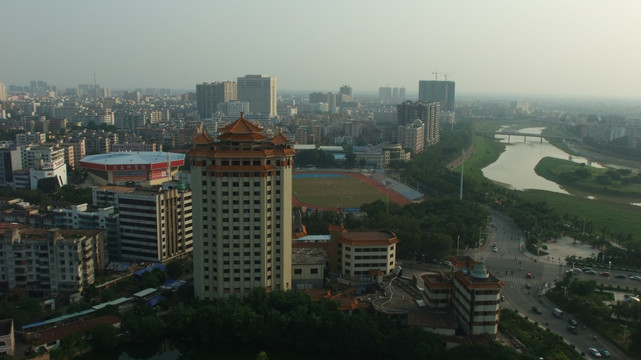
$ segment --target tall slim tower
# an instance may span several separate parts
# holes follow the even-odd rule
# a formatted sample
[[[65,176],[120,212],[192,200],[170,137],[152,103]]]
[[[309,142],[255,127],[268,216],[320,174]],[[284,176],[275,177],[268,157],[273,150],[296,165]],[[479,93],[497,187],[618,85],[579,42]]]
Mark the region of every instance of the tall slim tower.
[[[7,99],[7,94],[6,87],[1,81],[0,84],[0,101],[6,101]]]
[[[295,152],[288,139],[280,133],[271,140],[262,134],[262,129],[244,118],[241,112],[241,117],[233,123],[221,129],[217,141],[203,133],[194,140],[194,146],[188,153],[191,165],[193,199],[194,259],[194,279],[195,295],[198,299],[207,300],[228,297],[233,294],[241,298],[247,295],[256,287],[262,287],[269,291],[291,289],[292,217],[292,171]]]
[[[242,101],[246,101],[250,103],[250,109],[251,113],[258,114],[265,116],[273,117],[277,116],[277,79],[264,75],[245,75],[247,76],[237,78],[237,84],[238,100]]]

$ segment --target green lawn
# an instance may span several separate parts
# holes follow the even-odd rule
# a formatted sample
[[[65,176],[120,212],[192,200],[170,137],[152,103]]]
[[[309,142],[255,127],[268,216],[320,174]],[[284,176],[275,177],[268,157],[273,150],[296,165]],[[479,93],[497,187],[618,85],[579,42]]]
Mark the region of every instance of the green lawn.
[[[611,195],[602,193],[597,196],[597,200],[591,200],[587,198],[588,193],[579,189],[575,188],[568,191],[574,194],[572,195],[536,190],[518,191],[521,197],[530,201],[544,201],[554,208],[560,216],[568,215],[591,220],[594,224],[594,229],[597,231],[605,227],[613,234],[632,234],[633,238],[637,239],[641,238],[641,223],[638,219],[641,215],[641,207],[629,205],[630,202],[638,202],[638,196],[618,197],[616,202]],[[489,181],[483,175],[481,169],[495,161],[504,149],[506,145],[494,140],[481,136],[475,136],[475,154],[466,161],[464,172],[466,178],[472,178],[479,182]],[[453,171],[460,172],[460,167]]]
[[[379,199],[386,201],[386,196],[373,187],[369,184],[358,178],[350,176],[343,177],[311,178],[293,178],[293,187],[294,195],[298,201],[310,205],[327,208],[332,208],[359,207],[363,204],[372,202]]]
[[[580,196],[584,193],[588,193],[595,194],[597,198],[602,199],[606,198],[611,201],[627,203],[634,202],[639,202],[641,199],[641,177],[639,177],[637,172],[626,170],[616,170],[604,168],[596,168],[590,167],[567,160],[547,157],[542,159],[537,165],[535,169],[537,174],[562,185],[569,192]],[[612,174],[613,178],[607,174]]]

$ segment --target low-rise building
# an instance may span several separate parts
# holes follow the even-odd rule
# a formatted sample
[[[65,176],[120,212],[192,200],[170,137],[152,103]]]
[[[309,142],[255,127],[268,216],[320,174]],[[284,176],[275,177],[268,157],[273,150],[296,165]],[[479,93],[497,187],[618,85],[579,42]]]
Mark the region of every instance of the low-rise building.
[[[347,230],[342,226],[330,226],[330,238],[328,251],[329,255],[329,271],[340,274],[345,277],[355,279],[363,279],[365,277],[371,278],[373,272],[380,272],[384,275],[390,274],[396,265],[396,244],[400,241],[393,232],[381,230]]]
[[[15,346],[14,326],[13,319],[7,319],[5,320],[0,320],[0,355],[5,355],[14,356]]]
[[[471,338],[482,335],[496,336],[498,330],[501,290],[504,285],[498,278],[488,272],[483,263],[477,263],[467,256],[457,257],[453,256],[448,258],[452,271],[448,276],[438,273],[425,274],[421,276],[423,282],[426,304],[432,309],[439,309],[446,310],[453,315],[459,328]]]

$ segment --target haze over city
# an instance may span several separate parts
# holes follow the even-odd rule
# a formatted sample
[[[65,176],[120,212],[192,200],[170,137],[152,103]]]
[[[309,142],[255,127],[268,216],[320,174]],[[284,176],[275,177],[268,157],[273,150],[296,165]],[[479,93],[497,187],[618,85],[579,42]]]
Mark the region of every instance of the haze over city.
[[[293,1],[127,1],[91,2],[71,0],[62,2],[40,1],[6,1],[0,14],[3,51],[0,78],[5,84],[28,84],[30,80],[43,80],[61,87],[74,87],[82,83],[92,83],[94,71],[101,86],[116,89],[147,87],[190,89],[200,82],[233,80],[245,74],[266,74],[278,78],[279,90],[335,90],[342,84],[349,84],[357,91],[374,91],[380,86],[399,86],[415,92],[418,80],[448,77],[457,83],[457,92],[622,97],[639,97],[641,50],[636,44],[641,36],[641,27],[636,25],[641,3],[637,1],[600,2],[594,1],[400,1],[328,1],[321,3]]]

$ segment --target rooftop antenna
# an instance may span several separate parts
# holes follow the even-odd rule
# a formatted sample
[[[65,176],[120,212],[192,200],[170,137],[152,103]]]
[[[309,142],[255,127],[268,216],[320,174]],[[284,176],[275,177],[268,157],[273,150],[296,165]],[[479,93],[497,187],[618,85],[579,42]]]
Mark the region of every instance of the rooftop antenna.
[[[438,71],[436,71],[431,74],[435,75],[435,80],[438,80]]]

